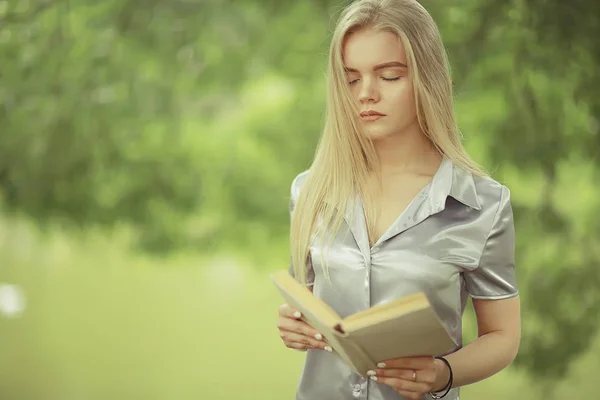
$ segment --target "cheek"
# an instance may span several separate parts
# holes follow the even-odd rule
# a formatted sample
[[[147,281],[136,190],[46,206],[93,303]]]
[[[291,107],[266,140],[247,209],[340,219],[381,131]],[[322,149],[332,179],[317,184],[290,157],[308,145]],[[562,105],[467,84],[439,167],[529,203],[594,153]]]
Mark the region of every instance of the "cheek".
[[[401,116],[410,116],[416,113],[414,102],[414,96],[411,85],[399,85],[388,93],[388,97],[390,106],[397,110]]]

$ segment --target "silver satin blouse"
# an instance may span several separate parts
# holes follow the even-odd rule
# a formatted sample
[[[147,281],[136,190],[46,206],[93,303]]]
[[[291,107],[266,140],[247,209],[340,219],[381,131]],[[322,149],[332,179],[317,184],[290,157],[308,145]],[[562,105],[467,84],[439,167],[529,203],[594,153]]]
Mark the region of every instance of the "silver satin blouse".
[[[310,249],[308,271],[314,294],[329,304],[342,318],[370,307],[419,291],[425,291],[439,316],[458,345],[455,351],[462,347],[462,316],[468,296],[477,299],[503,299],[518,295],[515,272],[514,255],[515,236],[509,189],[488,177],[477,177],[444,158],[432,180],[415,198],[372,248],[369,244],[362,206],[358,201],[346,211],[345,219],[330,249],[326,253],[332,288],[323,275],[320,259],[321,250],[313,245]],[[385,400],[404,399],[388,386],[366,379],[355,373],[333,354],[320,350],[308,350],[297,391],[296,400],[340,400],[344,399]],[[290,213],[292,211],[308,172],[304,171],[295,178],[291,187]],[[459,388],[454,388],[444,399],[459,400]]]

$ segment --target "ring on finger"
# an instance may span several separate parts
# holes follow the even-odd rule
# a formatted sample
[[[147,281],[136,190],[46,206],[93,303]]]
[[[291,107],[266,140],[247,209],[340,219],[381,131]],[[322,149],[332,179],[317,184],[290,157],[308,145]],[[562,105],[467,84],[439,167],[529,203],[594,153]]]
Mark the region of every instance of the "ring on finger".
[[[412,370],[413,374],[412,379],[414,382],[417,382],[417,374],[416,370]]]

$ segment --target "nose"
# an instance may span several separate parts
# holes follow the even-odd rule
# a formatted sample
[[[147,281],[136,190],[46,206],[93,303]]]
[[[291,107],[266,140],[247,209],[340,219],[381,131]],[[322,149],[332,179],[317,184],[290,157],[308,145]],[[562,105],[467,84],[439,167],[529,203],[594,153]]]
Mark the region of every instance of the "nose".
[[[358,99],[361,103],[374,102],[378,102],[380,96],[375,82],[371,79],[366,78],[361,80],[361,85],[359,91]]]

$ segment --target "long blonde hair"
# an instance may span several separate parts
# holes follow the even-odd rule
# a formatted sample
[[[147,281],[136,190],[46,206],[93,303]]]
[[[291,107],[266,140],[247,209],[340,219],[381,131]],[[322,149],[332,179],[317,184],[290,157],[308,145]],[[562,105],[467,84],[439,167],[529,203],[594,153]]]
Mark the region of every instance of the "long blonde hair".
[[[306,285],[309,248],[314,239],[321,239],[324,251],[328,246],[324,241],[328,236],[332,242],[342,222],[347,209],[358,194],[362,200],[369,236],[373,235],[377,209],[375,200],[366,188],[369,174],[378,172],[378,163],[373,144],[363,132],[360,124],[358,106],[349,89],[342,56],[344,38],[351,33],[367,27],[380,31],[388,31],[397,34],[405,48],[409,70],[413,82],[418,123],[435,148],[458,166],[477,175],[486,175],[483,171],[467,154],[461,142],[461,135],[456,123],[454,112],[453,94],[449,63],[437,26],[427,11],[415,0],[359,0],[348,6],[339,17],[332,37],[329,54],[327,106],[325,121],[314,159],[292,212],[290,235],[292,262],[296,279]],[[328,278],[327,264],[322,262],[324,273]]]

